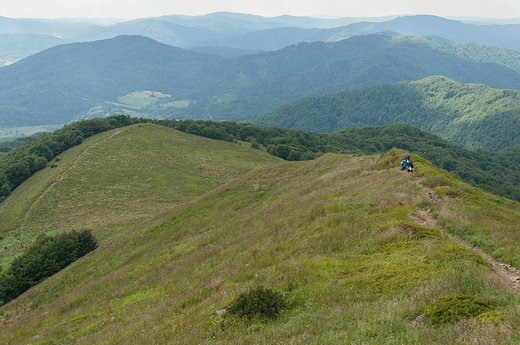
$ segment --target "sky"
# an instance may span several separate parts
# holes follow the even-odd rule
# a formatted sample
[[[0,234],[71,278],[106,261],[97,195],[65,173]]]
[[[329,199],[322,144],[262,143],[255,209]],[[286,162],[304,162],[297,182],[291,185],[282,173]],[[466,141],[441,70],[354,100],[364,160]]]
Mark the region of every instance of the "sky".
[[[133,19],[175,14],[196,15],[201,15],[214,12],[233,12],[255,14],[267,17],[282,15],[330,17],[375,17],[391,15],[428,14],[446,17],[470,17],[513,18],[520,17],[520,0],[375,0],[195,0],[0,0],[0,16],[15,18],[73,18],[77,17]]]

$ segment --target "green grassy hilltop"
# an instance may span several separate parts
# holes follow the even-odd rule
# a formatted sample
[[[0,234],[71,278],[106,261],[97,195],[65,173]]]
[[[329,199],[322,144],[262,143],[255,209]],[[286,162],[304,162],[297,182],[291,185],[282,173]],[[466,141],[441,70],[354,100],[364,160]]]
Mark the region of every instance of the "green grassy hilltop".
[[[520,204],[475,189],[441,172],[417,155],[417,171],[413,177],[397,168],[401,151],[393,150],[388,155],[374,156],[328,154],[314,161],[288,162],[260,167],[216,188],[200,197],[181,204],[171,203],[170,209],[153,218],[139,217],[118,236],[0,309],[0,344],[35,344],[58,343],[83,344],[343,344],[434,344],[485,343],[508,344],[518,342],[520,338],[518,296],[484,259],[450,237],[448,233],[458,234],[484,249],[492,248],[494,256],[511,264],[520,264],[517,239]],[[261,286],[276,292],[287,303],[276,319],[249,318],[230,315],[226,310],[239,295]],[[79,162],[77,171],[85,171],[87,177],[88,164]],[[134,126],[126,130],[132,133],[141,130]],[[437,229],[430,219],[432,214],[437,220]],[[111,137],[121,140],[123,133]],[[445,309],[455,311],[446,316]]]
[[[13,192],[10,197],[0,204],[0,216],[3,220],[0,226],[0,263],[4,266],[12,260],[13,255],[23,250],[24,243],[31,241],[39,234],[74,229],[92,229],[99,240],[105,240],[134,224],[138,223],[177,204],[191,200],[244,173],[262,165],[275,163],[282,160],[268,154],[228,142],[212,140],[183,133],[167,127],[150,124],[137,124],[96,135],[86,140],[83,144],[66,151],[44,169],[38,172]]]

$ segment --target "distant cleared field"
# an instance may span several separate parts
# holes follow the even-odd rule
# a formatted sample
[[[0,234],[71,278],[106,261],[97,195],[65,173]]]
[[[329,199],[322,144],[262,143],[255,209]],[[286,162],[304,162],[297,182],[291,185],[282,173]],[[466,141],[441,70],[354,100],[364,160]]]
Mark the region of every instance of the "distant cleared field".
[[[124,96],[116,98],[121,105],[137,108],[142,108],[154,103],[158,101],[163,98],[168,98],[172,95],[163,94],[159,92],[147,91],[135,91],[137,92],[130,93]],[[115,102],[111,104],[116,104]]]
[[[63,127],[63,125],[48,125],[44,126],[39,126],[17,127],[0,127],[0,141],[12,140],[12,139],[23,136],[28,136],[38,132],[52,132],[57,129]]]
[[[165,103],[161,104],[161,107],[164,108],[172,107],[179,108],[185,108],[189,106],[190,105],[190,101],[186,100],[184,101],[178,101]]]

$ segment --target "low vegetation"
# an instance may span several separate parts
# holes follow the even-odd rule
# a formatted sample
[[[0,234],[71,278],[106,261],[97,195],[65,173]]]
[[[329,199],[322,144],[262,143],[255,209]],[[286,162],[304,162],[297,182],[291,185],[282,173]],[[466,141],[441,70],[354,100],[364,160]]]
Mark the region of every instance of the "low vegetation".
[[[169,125],[182,131],[221,140],[245,140],[275,156],[292,161],[313,159],[329,152],[340,153],[353,153],[372,154],[385,152],[394,148],[398,148],[419,154],[468,184],[481,188],[489,192],[515,200],[520,201],[520,187],[517,182],[520,178],[520,145],[497,152],[482,150],[469,150],[450,143],[434,135],[408,125],[398,124],[376,127],[352,128],[338,132],[322,134],[274,127],[257,126],[243,123],[186,120],[173,122]]]
[[[417,176],[399,171],[397,158],[388,164],[387,157],[400,157],[403,151],[396,150],[381,156],[327,154],[313,161],[281,163],[258,168],[190,202],[176,207],[153,220],[134,227],[0,309],[0,342],[19,344],[49,341],[82,344],[101,343],[109,339],[113,343],[145,342],[183,344],[319,343],[324,344],[353,343],[404,344],[514,343],[520,340],[518,295],[509,291],[506,284],[479,255],[452,240],[441,231],[420,225],[409,217],[427,205],[437,217],[440,225],[453,219],[469,220],[466,211],[450,214],[441,212],[452,197],[447,196],[430,205],[426,192],[414,182],[418,176],[425,184],[439,188],[448,183],[464,192],[458,198],[492,208],[500,205],[503,217],[519,204],[490,195],[454,179],[417,156]],[[414,322],[444,296],[467,295],[486,300],[491,307],[488,312],[479,314],[474,322],[461,321],[433,326]],[[283,294],[288,306],[276,318],[228,317],[221,311],[260,286]],[[499,235],[509,241],[519,229],[512,229]]]
[[[242,317],[246,317],[250,319],[255,318],[265,318],[276,319],[283,310],[287,308],[287,304],[282,293],[260,286],[247,292],[241,293],[226,309],[227,314]]]
[[[77,122],[66,126],[51,133],[46,133],[40,136],[37,140],[33,141],[29,140],[25,145],[11,151],[0,158],[0,200],[5,199],[12,191],[36,172],[46,167],[48,163],[60,154],[70,148],[81,144],[84,139],[103,132],[135,123],[151,122],[151,120],[132,118],[128,116],[121,115],[108,118],[101,118]]]
[[[432,302],[428,307],[425,313],[425,319],[427,323],[433,326],[438,326],[448,324],[454,324],[462,320],[467,319],[474,318],[493,309],[490,303],[484,299],[473,297],[475,296],[461,294],[443,296]]]
[[[113,116],[108,118],[83,121],[67,126],[63,129],[47,135],[33,143],[12,152],[0,159],[0,198],[5,198],[15,186],[21,183],[39,168],[46,166],[47,162],[59,152],[83,138],[131,123],[142,123],[151,122],[177,129],[184,132],[224,141],[249,141],[253,148],[263,149],[272,155],[291,161],[310,160],[329,152],[374,154],[388,151],[394,147],[414,152],[426,158],[439,167],[451,172],[454,176],[473,186],[477,186],[489,192],[515,200],[520,201],[520,188],[516,182],[520,179],[520,145],[496,152],[484,150],[467,150],[411,126],[399,124],[377,127],[353,128],[329,134],[323,134],[273,127],[258,126],[242,123],[186,120],[188,121],[138,119],[125,116]]]

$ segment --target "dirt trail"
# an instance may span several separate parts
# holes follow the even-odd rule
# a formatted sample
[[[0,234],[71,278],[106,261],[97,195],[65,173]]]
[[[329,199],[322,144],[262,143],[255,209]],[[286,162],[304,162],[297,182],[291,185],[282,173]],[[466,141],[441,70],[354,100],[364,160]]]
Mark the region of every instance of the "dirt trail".
[[[121,131],[116,131],[108,137],[99,141],[93,143],[85,148],[82,153],[77,156],[72,165],[67,168],[61,170],[58,176],[55,181],[51,184],[49,186],[31,205],[22,220],[20,225],[16,231],[20,232],[23,230],[25,223],[28,218],[30,213],[33,209],[44,197],[46,195],[51,191],[58,182],[60,182],[63,177],[70,171],[76,168],[78,163],[83,157],[87,152],[89,150],[107,141],[117,134],[121,133]]]
[[[498,261],[477,247],[475,247],[464,241],[448,233],[444,232],[449,236],[449,238],[457,242],[463,246],[477,253],[487,262],[491,264],[494,271],[503,278],[509,288],[510,287],[515,293],[520,293],[520,271],[510,265]],[[413,214],[409,214],[409,217],[414,220],[420,225],[441,230],[436,224],[436,220],[430,215],[430,209],[424,210],[418,210],[419,216]],[[428,198],[433,205],[439,204],[441,201],[433,189],[420,184],[422,178],[416,178],[413,183],[421,188],[425,193]]]

